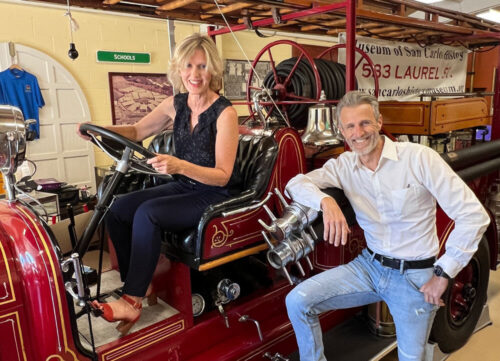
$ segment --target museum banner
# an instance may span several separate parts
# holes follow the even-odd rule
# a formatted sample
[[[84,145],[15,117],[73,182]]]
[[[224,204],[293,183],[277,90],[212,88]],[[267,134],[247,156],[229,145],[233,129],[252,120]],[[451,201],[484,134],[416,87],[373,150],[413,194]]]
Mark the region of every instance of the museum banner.
[[[437,94],[464,92],[465,88],[467,65],[467,49],[463,47],[453,47],[440,44],[436,45],[423,46],[416,44],[361,37],[356,37],[356,46],[367,54],[374,64],[375,70],[379,80],[379,92],[378,96],[380,100],[418,100],[418,96],[423,93],[428,94]],[[362,59],[355,72],[358,89],[374,94],[374,80],[372,70],[367,61]],[[338,61],[345,64],[345,49],[340,49]],[[362,56],[356,51],[356,65]],[[346,38],[342,34],[339,38],[340,43]]]

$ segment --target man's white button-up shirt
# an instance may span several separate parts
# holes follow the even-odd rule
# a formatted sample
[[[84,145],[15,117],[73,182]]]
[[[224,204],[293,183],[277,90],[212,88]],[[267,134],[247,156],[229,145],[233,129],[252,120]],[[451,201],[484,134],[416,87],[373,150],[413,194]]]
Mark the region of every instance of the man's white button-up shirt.
[[[449,234],[445,253],[437,262],[452,278],[467,264],[477,249],[478,244],[490,221],[485,209],[471,190],[435,151],[425,146],[406,142],[394,142],[385,137],[382,153],[377,168],[373,171],[364,166],[355,152],[345,152],[336,159],[331,159],[321,168],[304,175],[298,175],[288,182],[286,190],[293,200],[319,211],[322,198],[328,197],[321,189],[335,187],[343,189],[355,212],[358,224],[364,231],[368,247],[375,252],[388,256],[408,260],[417,260],[439,255],[439,241],[436,230],[436,200],[445,212],[455,223],[454,230]]]

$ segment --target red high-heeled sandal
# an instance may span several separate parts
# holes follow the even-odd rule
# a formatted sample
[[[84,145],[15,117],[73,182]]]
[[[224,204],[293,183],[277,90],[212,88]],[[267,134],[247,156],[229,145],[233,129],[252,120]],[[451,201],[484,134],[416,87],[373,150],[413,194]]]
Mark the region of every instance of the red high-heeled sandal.
[[[102,312],[101,318],[102,316],[106,321],[111,322],[121,321],[116,328],[122,336],[126,335],[130,330],[133,325],[139,320],[141,313],[142,307],[142,303],[134,301],[132,298],[124,294],[121,298],[129,304],[135,309],[139,311],[139,314],[135,318],[131,319],[124,318],[120,319],[117,319],[114,317],[112,308],[106,303],[100,303],[97,301],[93,301],[92,304],[93,307],[101,310]]]
[[[135,320],[129,321],[122,320],[116,328],[121,334],[123,336],[127,334],[130,330],[132,326],[136,323],[139,318],[140,314]],[[153,288],[151,291],[148,295],[145,296],[148,306],[152,306],[157,304],[157,296]],[[124,295],[124,296],[128,298],[128,296]],[[140,308],[142,309],[142,304]],[[129,300],[134,301],[130,299],[129,297]]]

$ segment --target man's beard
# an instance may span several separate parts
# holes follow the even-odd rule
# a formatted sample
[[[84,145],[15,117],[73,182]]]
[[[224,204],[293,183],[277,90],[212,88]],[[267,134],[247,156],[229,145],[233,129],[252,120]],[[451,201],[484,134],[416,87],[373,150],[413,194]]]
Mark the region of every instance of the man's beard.
[[[376,147],[380,138],[380,133],[376,133],[369,137],[369,144],[365,147],[363,149],[359,149],[353,146],[355,142],[351,140],[347,140],[347,142],[352,151],[361,156],[364,156],[372,152]]]

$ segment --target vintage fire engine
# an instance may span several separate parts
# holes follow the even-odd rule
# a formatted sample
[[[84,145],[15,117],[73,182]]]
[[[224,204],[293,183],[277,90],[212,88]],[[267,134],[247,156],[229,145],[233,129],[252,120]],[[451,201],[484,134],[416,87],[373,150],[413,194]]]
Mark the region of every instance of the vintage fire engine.
[[[272,69],[261,88],[251,87],[253,72],[249,76],[248,103],[251,116],[242,127],[236,163],[241,175],[241,194],[206,209],[197,228],[180,234],[165,233],[162,253],[152,282],[160,300],[157,305],[144,307],[141,319],[127,336],[119,338],[112,325],[92,316],[90,300],[120,296],[120,284],[110,247],[110,267],[102,266],[108,242],[95,243],[94,237],[115,194],[169,180],[154,173],[143,161],[155,152],[173,152],[171,133],[161,133],[147,149],[103,128],[88,124],[82,128],[93,133],[94,143],[117,161],[113,174],[102,184],[97,205],[88,217],[74,247],[68,241],[68,235],[51,225],[29,204],[17,199],[15,170],[24,159],[26,146],[24,121],[18,108],[0,106],[0,164],[8,197],[0,205],[0,360],[74,360],[286,360],[296,349],[294,334],[286,313],[284,298],[296,282],[316,272],[348,262],[364,248],[363,231],[357,227],[348,201],[338,189],[326,190],[337,199],[353,228],[348,245],[336,248],[321,241],[321,223],[317,213],[285,198],[282,191],[291,177],[320,165],[324,160],[345,150],[334,126],[327,121],[331,115],[329,105],[335,103],[345,91],[356,88],[354,73],[356,52],[371,68],[377,90],[378,81],[374,65],[367,54],[354,46],[355,33],[380,34],[397,31],[394,27],[409,27],[415,38],[423,40],[440,33],[441,41],[459,40],[472,48],[500,44],[500,29],[489,23],[479,23],[476,18],[396,0],[374,1],[380,6],[373,9],[349,0],[335,3],[257,1],[260,11],[252,16],[252,7],[233,7],[247,11],[233,16],[230,27],[209,30],[213,36],[234,30],[274,27],[295,31],[299,18],[306,22],[337,22],[328,26],[345,27],[347,43],[333,47],[314,59],[299,45],[290,41],[279,42],[297,49],[297,57],[277,65],[272,61],[273,42],[265,47],[255,59],[254,66],[264,53],[270,57]],[[458,130],[471,129],[463,149],[442,155],[490,210],[492,221],[469,265],[451,282],[433,328],[432,339],[443,352],[452,352],[465,344],[485,310],[489,270],[496,270],[498,237],[494,204],[500,159],[500,66],[497,66],[496,85],[493,94],[494,115],[490,118],[484,98],[465,93],[460,100],[433,99],[426,101],[382,104],[387,133],[436,136]],[[320,317],[325,332],[360,312],[359,308],[327,312]],[[443,250],[447,237],[455,224],[439,209],[436,223]],[[346,48],[346,65],[332,65],[321,58],[341,48]],[[475,143],[475,130],[492,122],[492,141]],[[303,142],[328,149],[322,156],[306,159]],[[411,7],[425,11],[428,20],[409,19],[405,12]],[[94,265],[97,270],[97,281],[86,265],[91,252],[102,257]],[[185,2],[185,19],[192,19],[193,2]],[[455,20],[452,25],[439,24],[438,16]],[[403,110],[407,123],[397,123]],[[307,124],[305,133],[300,136],[296,128],[302,128]],[[238,16],[246,21],[237,25]],[[312,80],[305,85],[304,76]]]

